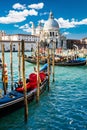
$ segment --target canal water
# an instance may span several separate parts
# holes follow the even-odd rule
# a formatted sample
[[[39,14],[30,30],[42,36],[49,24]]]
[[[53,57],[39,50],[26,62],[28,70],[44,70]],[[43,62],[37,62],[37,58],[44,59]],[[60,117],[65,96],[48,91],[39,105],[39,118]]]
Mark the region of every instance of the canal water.
[[[48,93],[47,91],[43,94],[40,96],[40,100],[38,104],[34,101],[28,105],[28,109],[29,113],[28,121],[26,124],[24,121],[24,108],[12,113],[7,116],[0,119],[0,130],[87,130],[87,66],[73,67],[60,67],[56,66],[55,69],[55,83],[52,83],[52,77],[51,75],[50,84],[50,90]],[[17,53],[13,53],[13,68],[14,78],[14,82],[17,81],[18,77],[18,63],[17,58],[18,60]],[[7,53],[5,55],[5,60],[8,65],[9,82],[9,86],[8,91],[10,90],[10,55],[11,54]],[[29,63],[25,63],[26,69],[25,67],[26,73],[26,78],[32,71],[33,73],[33,67],[36,66]],[[0,82],[0,88],[2,88],[2,83]],[[0,76],[0,80],[1,82],[1,75]]]

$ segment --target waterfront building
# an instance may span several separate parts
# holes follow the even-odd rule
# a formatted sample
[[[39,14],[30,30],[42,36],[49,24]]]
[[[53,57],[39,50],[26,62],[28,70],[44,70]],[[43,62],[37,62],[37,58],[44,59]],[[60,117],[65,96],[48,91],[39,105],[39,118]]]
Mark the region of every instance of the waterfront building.
[[[81,39],[67,39],[67,49],[74,49],[74,46],[77,46],[79,48],[77,49],[82,49],[83,48],[87,49],[87,39],[85,38]]]
[[[46,21],[44,25],[43,26],[41,22],[40,21],[37,27],[35,29],[34,23],[32,23],[32,35],[36,35],[40,37],[40,41],[44,41],[49,40],[49,44],[50,48],[53,46],[53,42],[55,42],[55,48],[62,48],[66,49],[66,37],[61,34],[60,33],[59,25],[57,21],[55,20],[52,12],[50,12],[48,20]]]
[[[36,45],[37,47],[36,43],[39,41],[39,37],[34,35],[26,34],[17,34],[7,35],[6,33],[3,35],[1,35],[0,40],[1,45],[3,43],[4,43],[5,47],[5,51],[10,51],[10,44],[12,41],[13,45],[13,49],[11,50],[16,51],[18,51],[18,43],[21,42],[22,38],[25,42],[25,51],[31,51],[33,48],[33,50],[36,49]],[[1,46],[0,47],[0,52],[1,50]]]
[[[81,39],[82,43],[87,50],[87,37],[83,38],[82,41]]]

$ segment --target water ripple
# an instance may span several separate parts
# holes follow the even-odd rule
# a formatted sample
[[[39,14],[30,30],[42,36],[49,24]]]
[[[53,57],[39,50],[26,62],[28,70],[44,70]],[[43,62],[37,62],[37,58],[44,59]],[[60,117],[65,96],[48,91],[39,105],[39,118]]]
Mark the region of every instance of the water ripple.
[[[49,92],[45,92],[44,94],[40,96],[40,102],[37,104],[35,101],[28,105],[29,107],[29,116],[28,121],[25,125],[24,120],[24,110],[23,108],[1,119],[0,120],[0,130],[20,130],[18,129],[25,130],[87,130],[87,72],[87,66],[77,67],[60,67],[56,66],[55,69],[55,83],[52,83],[52,75],[50,78],[50,90]],[[17,54],[14,54],[14,81],[17,81],[18,77]],[[29,73],[34,70],[33,69],[34,65],[26,63],[26,77],[28,77]],[[10,80],[10,66],[9,68],[8,66],[9,73],[8,71],[9,77],[9,82]],[[6,58],[8,65],[9,66],[9,62],[8,58]],[[9,53],[8,52],[6,56],[9,57]],[[9,90],[10,88],[10,82],[9,84]],[[1,84],[0,88],[2,86]]]

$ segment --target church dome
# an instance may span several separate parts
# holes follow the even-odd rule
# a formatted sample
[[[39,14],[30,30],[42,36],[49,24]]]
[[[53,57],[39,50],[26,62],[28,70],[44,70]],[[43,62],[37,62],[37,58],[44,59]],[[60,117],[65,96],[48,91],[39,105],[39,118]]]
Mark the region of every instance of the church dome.
[[[58,29],[59,27],[58,23],[55,19],[54,21],[53,13],[51,12],[50,11],[49,18],[45,23],[44,25],[44,29],[48,30],[47,29],[49,30],[50,29],[56,29],[54,28]]]
[[[41,31],[42,29],[42,25],[40,21],[36,29],[37,30]]]

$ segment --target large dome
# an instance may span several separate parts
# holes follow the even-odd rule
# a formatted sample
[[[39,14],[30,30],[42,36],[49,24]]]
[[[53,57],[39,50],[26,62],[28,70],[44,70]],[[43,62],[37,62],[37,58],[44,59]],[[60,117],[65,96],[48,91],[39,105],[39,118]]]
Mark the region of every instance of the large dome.
[[[50,29],[56,29],[54,28],[58,29],[59,27],[58,23],[55,19],[54,21],[53,13],[51,12],[50,11],[49,18],[45,23],[44,25],[44,29],[48,30],[47,29],[49,30]]]

